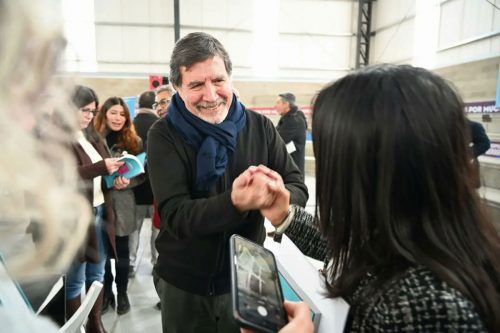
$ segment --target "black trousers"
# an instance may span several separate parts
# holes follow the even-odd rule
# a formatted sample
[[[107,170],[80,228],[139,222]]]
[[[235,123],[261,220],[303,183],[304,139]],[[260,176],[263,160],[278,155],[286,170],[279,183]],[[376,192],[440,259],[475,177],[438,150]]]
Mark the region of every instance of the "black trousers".
[[[231,303],[231,293],[215,296],[200,296],[181,290],[161,279],[154,271],[153,276],[154,284],[161,301],[161,306],[162,328],[164,333],[239,333],[240,330],[233,317]]]
[[[117,258],[115,267],[116,271],[116,275],[115,280],[117,287],[118,294],[127,293],[128,283],[129,251],[129,236],[116,236],[115,238],[116,244]],[[108,255],[105,266],[104,283],[104,291],[107,295],[111,295],[112,291],[113,276],[111,270],[110,259]]]

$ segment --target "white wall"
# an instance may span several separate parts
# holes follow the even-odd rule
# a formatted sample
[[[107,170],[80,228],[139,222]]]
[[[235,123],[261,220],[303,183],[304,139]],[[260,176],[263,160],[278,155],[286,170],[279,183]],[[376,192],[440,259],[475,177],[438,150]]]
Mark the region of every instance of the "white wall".
[[[452,64],[463,63],[498,56],[500,55],[500,11],[486,1],[468,0],[451,0],[441,4],[441,14],[436,66],[441,67]],[[494,3],[498,7],[500,7],[500,0],[488,0]]]
[[[352,1],[320,1],[297,0],[293,1],[281,1],[279,35],[279,63],[280,69],[279,74],[282,78],[305,77],[316,77],[328,80],[342,76],[354,66],[354,48],[356,41],[354,34],[356,26],[357,14],[357,3]]]
[[[371,38],[370,63],[395,63],[403,61],[412,57],[414,40],[413,34],[415,22],[415,0],[381,0],[373,3],[372,14],[372,25],[371,30],[376,32],[375,36]]]
[[[342,0],[181,0],[180,8],[181,37],[192,31],[203,31],[214,35],[224,44],[232,59],[235,79],[266,80],[328,81],[341,76],[353,67],[357,13],[357,1]],[[68,71],[119,74],[145,75],[149,73],[168,73],[168,61],[174,45],[173,12],[173,0],[63,0],[69,45],[66,57]],[[275,43],[264,47],[254,36],[256,24],[268,26],[276,31],[268,31],[276,36]],[[256,55],[275,67],[267,73],[256,71]],[[266,10],[271,5],[276,5],[276,11],[270,15]],[[266,4],[256,11],[254,5],[258,1]]]
[[[410,63],[430,68],[438,68],[490,58],[500,55],[500,11],[486,1],[478,0],[379,0],[374,3],[373,29],[376,33],[371,41],[372,49],[369,63]],[[500,0],[489,0],[499,8]]]

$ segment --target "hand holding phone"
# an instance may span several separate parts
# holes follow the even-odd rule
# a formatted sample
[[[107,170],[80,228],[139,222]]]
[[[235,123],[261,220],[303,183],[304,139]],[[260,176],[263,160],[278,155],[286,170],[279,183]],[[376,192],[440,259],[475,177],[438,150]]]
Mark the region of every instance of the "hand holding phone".
[[[314,333],[314,327],[313,323],[310,318],[310,310],[305,302],[295,302],[285,301],[284,304],[285,308],[289,321],[283,328],[279,330],[279,333]],[[240,333],[254,333],[255,331],[251,329],[242,328]]]
[[[242,237],[237,235],[233,235],[230,240],[231,266],[233,312],[235,319],[242,327],[249,328],[258,332],[277,332],[287,324],[287,316],[283,304],[283,294],[280,285],[276,263],[273,253],[265,248]]]

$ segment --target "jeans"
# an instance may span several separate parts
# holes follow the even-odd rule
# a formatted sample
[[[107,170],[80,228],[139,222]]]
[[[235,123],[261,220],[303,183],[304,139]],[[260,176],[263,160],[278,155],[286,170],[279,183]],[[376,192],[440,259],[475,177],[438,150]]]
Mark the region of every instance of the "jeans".
[[[103,204],[94,208],[95,216],[95,225],[96,229],[99,258],[100,259],[98,263],[83,262],[76,262],[72,264],[67,274],[66,293],[66,298],[67,300],[75,298],[80,294],[85,283],[90,284],[95,281],[103,282],[104,276],[104,267],[107,255],[105,239],[106,241],[107,234],[104,223],[103,216],[105,205]]]

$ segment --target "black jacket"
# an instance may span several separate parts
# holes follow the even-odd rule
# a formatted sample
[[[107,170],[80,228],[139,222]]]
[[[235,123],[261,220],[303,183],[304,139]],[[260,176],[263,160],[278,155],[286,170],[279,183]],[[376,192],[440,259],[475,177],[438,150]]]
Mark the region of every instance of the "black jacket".
[[[471,141],[473,144],[472,148],[474,157],[476,158],[481,155],[485,153],[490,147],[490,141],[482,124],[469,120],[468,120],[470,128],[471,134]]]
[[[473,169],[472,182],[475,187],[478,188],[481,186],[480,168],[478,157],[486,152],[490,147],[490,141],[483,126],[480,123],[468,120],[470,131],[471,147],[472,155],[472,163]]]
[[[262,244],[265,238],[263,218],[259,211],[238,212],[232,204],[230,196],[233,180],[251,165],[263,164],[280,173],[291,195],[291,202],[304,207],[308,197],[307,190],[299,171],[286,151],[285,145],[268,119],[254,112],[245,110],[247,117],[245,127],[238,133],[236,150],[229,158],[225,174],[219,178],[209,193],[195,191],[197,154],[194,148],[186,143],[167,117],[155,123],[149,132],[148,150],[150,179],[161,220],[160,232],[155,244],[159,254],[155,270],[162,279],[180,289],[198,295],[217,295],[228,293],[230,289],[229,250],[229,237],[234,233]]]
[[[134,119],[133,122],[138,136],[142,139],[143,145],[147,150],[147,134],[152,125],[160,118],[153,111],[148,109],[141,111],[141,109]],[[151,205],[153,202],[153,195],[149,179],[147,168],[146,169],[146,175],[145,179],[143,183],[134,188],[134,192],[136,204],[141,205]]]
[[[305,173],[305,148],[306,138],[307,122],[304,114],[295,106],[293,106],[290,111],[281,117],[276,128],[286,145],[293,141],[296,148],[295,152],[290,154],[304,177]]]

